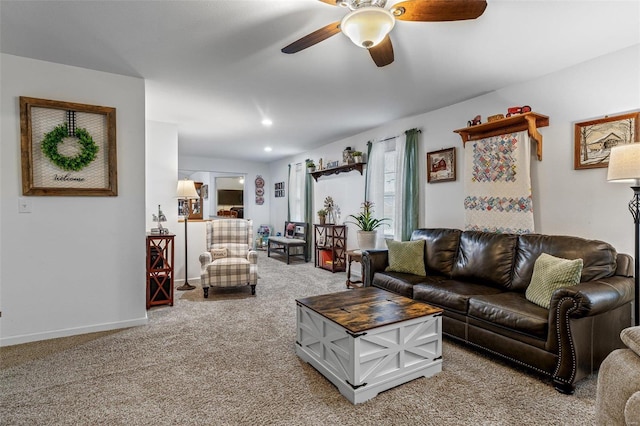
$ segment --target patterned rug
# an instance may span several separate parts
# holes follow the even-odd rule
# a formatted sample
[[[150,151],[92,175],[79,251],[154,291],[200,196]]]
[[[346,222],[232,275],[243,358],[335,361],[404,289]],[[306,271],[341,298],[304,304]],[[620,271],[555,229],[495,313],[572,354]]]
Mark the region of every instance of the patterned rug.
[[[527,131],[508,134],[468,142],[465,148],[465,229],[492,232],[521,234],[534,232],[533,205],[531,190],[530,167],[530,141]]]

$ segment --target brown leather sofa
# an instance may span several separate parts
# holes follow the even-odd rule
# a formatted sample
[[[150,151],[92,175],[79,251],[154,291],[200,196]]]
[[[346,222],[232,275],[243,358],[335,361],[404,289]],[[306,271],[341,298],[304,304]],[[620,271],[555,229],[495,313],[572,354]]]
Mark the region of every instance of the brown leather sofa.
[[[619,337],[620,331],[631,325],[631,302],[633,298],[633,260],[629,255],[617,253],[613,247],[605,242],[566,236],[500,234],[452,229],[418,229],[413,232],[411,240],[425,239],[424,260],[427,276],[385,271],[388,264],[388,250],[363,251],[364,278],[365,286],[374,286],[443,308],[443,334],[452,338],[524,366],[550,377],[559,392],[573,394],[576,382],[597,370],[605,357],[613,350],[623,346]],[[580,284],[555,290],[548,310],[530,302],[524,297],[531,278],[535,261],[542,252],[568,259],[582,258],[584,263]]]

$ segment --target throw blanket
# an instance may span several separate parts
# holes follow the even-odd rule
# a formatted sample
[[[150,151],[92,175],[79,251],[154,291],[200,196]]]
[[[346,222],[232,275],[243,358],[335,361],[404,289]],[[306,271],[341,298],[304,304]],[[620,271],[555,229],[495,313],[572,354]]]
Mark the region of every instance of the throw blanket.
[[[465,229],[493,232],[522,234],[534,232],[534,227],[530,172],[530,140],[527,132],[523,131],[467,142],[465,149]]]

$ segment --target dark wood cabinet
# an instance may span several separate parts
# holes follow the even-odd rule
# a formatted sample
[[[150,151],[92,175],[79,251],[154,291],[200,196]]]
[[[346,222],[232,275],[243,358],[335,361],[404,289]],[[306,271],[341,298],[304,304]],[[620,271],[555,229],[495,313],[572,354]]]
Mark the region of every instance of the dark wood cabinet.
[[[173,306],[173,288],[174,240],[174,234],[169,234],[157,235],[147,234],[146,243],[147,248],[146,263],[146,272],[147,278],[146,287],[146,309],[158,305],[168,305]]]
[[[314,224],[315,266],[334,272],[342,272],[346,270],[347,227],[343,225],[323,224]]]

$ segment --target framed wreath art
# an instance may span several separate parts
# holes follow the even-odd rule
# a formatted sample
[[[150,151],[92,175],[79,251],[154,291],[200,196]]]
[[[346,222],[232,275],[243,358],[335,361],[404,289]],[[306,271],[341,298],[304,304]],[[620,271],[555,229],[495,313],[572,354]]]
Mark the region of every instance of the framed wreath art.
[[[115,108],[25,97],[20,97],[22,172],[23,195],[66,196],[117,196],[116,128],[115,117]]]

